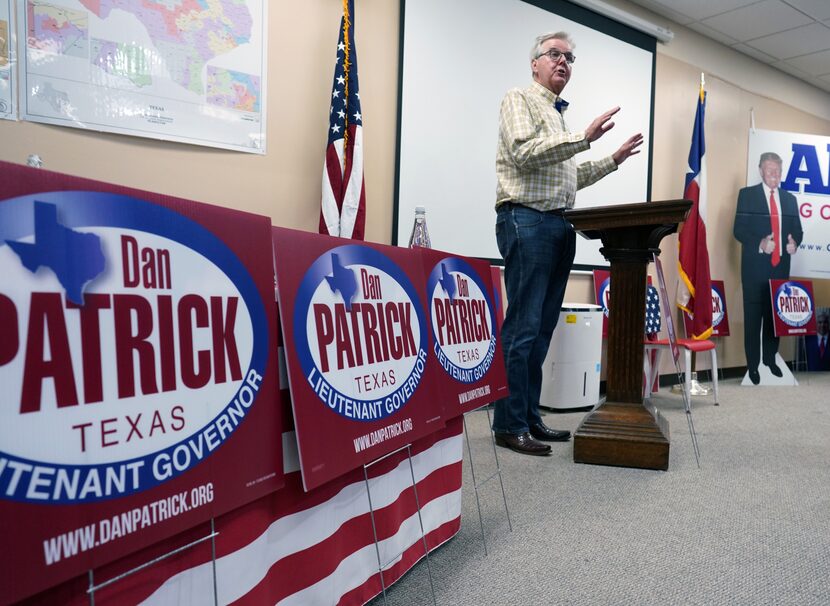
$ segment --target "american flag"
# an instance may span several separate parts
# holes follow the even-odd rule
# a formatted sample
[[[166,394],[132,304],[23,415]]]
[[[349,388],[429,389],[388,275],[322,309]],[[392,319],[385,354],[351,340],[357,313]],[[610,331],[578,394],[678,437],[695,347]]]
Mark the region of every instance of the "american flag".
[[[660,332],[661,328],[660,301],[657,288],[650,284],[647,287],[645,322],[645,333],[650,336]]]
[[[344,0],[331,98],[328,138],[322,177],[322,195],[319,233],[347,238],[364,239],[365,211],[362,117],[359,95],[357,56],[354,40],[354,23],[353,0]]]
[[[698,340],[708,339],[712,333],[711,279],[706,234],[706,220],[707,204],[704,124],[706,97],[702,75],[685,180],[684,198],[694,201],[692,207],[679,236],[679,279],[677,293],[677,306],[683,310],[692,321],[692,334],[686,336]]]

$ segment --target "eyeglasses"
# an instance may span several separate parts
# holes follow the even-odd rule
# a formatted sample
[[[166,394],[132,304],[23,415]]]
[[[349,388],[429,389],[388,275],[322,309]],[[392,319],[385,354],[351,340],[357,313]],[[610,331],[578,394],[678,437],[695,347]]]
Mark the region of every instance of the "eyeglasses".
[[[552,62],[556,63],[559,61],[560,57],[564,56],[566,62],[570,65],[574,63],[576,58],[574,54],[570,52],[563,52],[555,48],[552,48],[547,51],[542,53],[537,56],[537,59],[541,57],[546,55]]]

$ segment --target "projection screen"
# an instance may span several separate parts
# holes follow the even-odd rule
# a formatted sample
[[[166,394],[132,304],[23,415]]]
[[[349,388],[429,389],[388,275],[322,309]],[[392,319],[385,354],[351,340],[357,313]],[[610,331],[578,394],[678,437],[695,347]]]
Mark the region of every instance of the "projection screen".
[[[628,159],[619,170],[577,194],[576,208],[649,200],[650,180],[655,39],[565,1],[479,0],[402,0],[398,155],[393,243],[407,245],[416,206],[425,205],[432,246],[451,253],[500,261],[494,234],[495,212],[495,160],[500,102],[508,88],[526,88],[531,82],[529,51],[537,34],[565,30],[574,39],[576,60],[570,81],[562,96],[571,103],[565,116],[571,131],[583,131],[593,119],[614,106],[622,107],[614,120],[617,125],[577,158],[578,162],[611,155],[629,135],[641,132],[645,139],[642,153]],[[608,265],[599,252],[599,243],[578,238],[576,268]]]

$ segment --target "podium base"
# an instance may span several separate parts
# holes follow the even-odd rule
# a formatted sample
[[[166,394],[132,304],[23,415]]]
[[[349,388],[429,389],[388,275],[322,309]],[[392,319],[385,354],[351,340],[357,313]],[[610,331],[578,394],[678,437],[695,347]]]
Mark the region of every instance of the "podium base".
[[[649,404],[607,402],[586,416],[574,434],[574,462],[581,463],[659,470],[667,471],[669,462],[669,430],[668,421]]]

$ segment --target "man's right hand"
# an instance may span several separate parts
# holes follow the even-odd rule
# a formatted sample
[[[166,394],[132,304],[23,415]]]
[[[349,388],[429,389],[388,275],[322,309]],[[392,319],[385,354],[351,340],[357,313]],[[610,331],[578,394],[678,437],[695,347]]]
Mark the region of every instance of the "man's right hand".
[[[760,249],[766,254],[771,254],[775,251],[776,244],[772,234],[770,234],[761,240]]]
[[[586,139],[590,142],[596,141],[598,139],[609,130],[614,127],[615,123],[610,121],[611,117],[619,111],[620,107],[618,106],[606,112],[595,119],[586,129]]]

